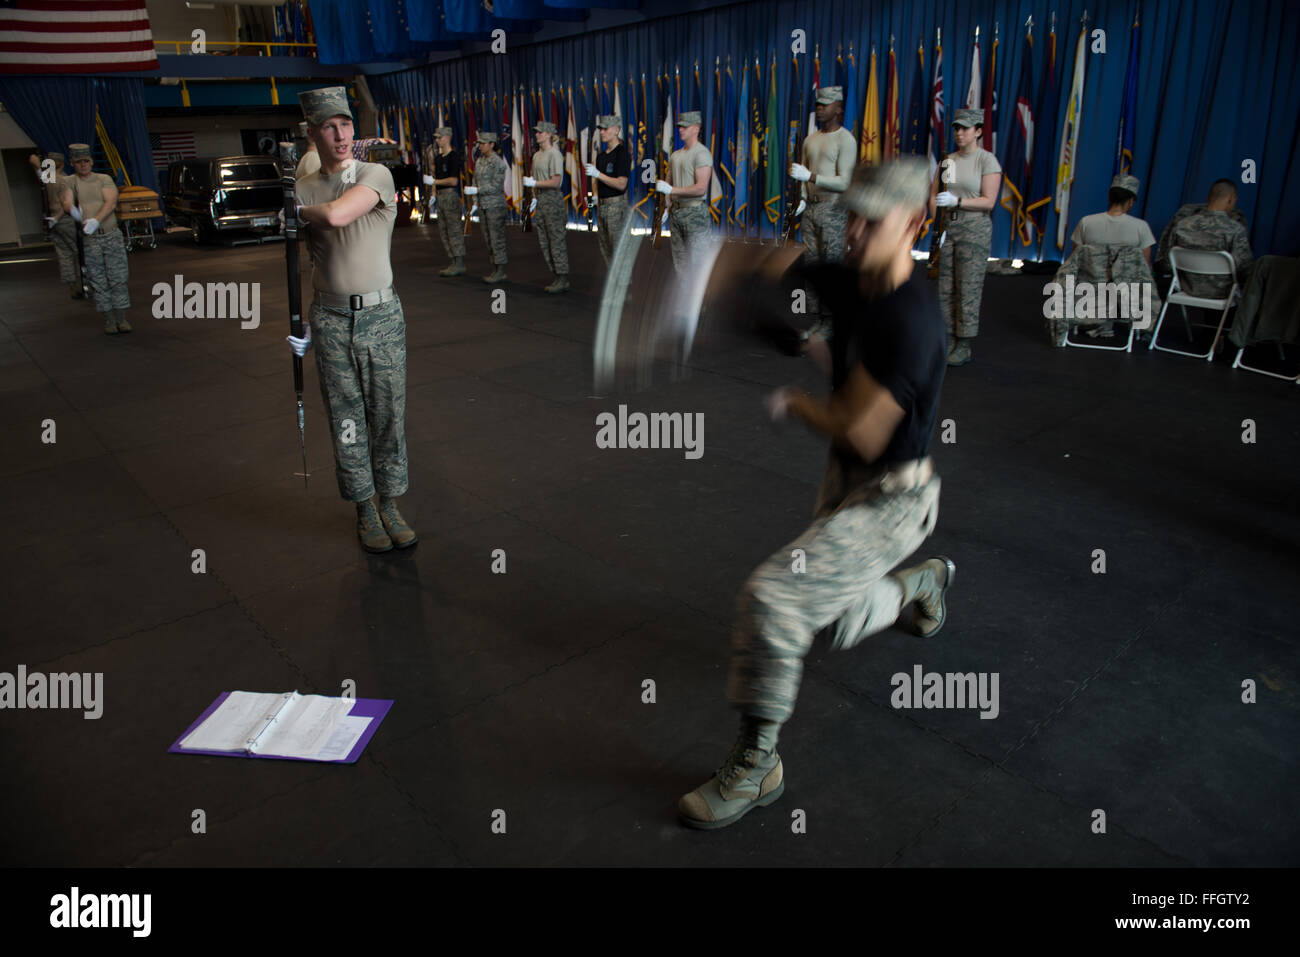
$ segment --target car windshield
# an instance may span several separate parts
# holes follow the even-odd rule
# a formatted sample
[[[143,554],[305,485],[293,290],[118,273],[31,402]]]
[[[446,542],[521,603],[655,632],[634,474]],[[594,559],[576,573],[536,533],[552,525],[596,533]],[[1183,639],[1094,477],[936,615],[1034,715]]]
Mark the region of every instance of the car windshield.
[[[220,169],[222,183],[239,181],[270,180],[279,180],[279,172],[274,162],[263,162],[223,164]]]

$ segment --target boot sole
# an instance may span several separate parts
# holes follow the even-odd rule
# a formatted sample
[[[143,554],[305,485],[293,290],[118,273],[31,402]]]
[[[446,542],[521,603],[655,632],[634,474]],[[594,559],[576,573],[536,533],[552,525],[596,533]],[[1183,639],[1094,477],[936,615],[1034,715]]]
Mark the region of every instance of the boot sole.
[[[785,782],[784,778],[772,792],[752,802],[735,814],[726,818],[709,822],[695,820],[679,815],[679,820],[684,826],[700,830],[714,830],[726,827],[739,820],[756,807],[765,807],[775,802],[784,792]]]
[[[956,565],[948,556],[935,556],[944,563],[947,569],[947,580],[940,593],[940,613],[939,624],[932,630],[927,632],[917,631],[920,637],[929,638],[937,634],[942,628],[946,620],[946,592],[952,585],[955,579]]]

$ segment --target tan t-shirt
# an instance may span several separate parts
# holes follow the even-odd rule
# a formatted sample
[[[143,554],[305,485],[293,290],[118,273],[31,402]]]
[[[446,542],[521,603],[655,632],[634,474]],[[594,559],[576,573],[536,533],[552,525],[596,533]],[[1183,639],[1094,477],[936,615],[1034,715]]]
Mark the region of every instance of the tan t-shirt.
[[[54,183],[43,183],[47,209],[46,215],[57,220],[64,215],[61,198],[61,194],[64,189],[67,177],[61,174],[57,174]]]
[[[964,156],[957,152],[950,153],[949,158],[952,163],[950,180],[941,169],[938,174],[940,178],[939,191],[947,190],[955,196],[965,199],[976,198],[981,195],[982,176],[991,173],[1001,173],[1002,169],[997,159],[991,152],[978,148],[969,156]]]
[[[696,181],[695,171],[701,167],[711,167],[713,163],[712,155],[702,142],[697,142],[693,147],[678,149],[670,155],[670,168],[671,184],[675,187],[687,187],[694,186]],[[696,197],[680,198],[675,196],[671,198],[676,206],[687,207],[697,205],[704,202],[704,197]]]
[[[99,220],[99,230],[108,230],[116,228],[117,224],[115,213],[110,213],[106,219],[100,219],[98,213],[105,206],[104,191],[108,188],[117,189],[114,180],[106,174],[92,173],[86,180],[75,174],[63,180],[63,190],[74,194],[74,206],[79,204],[82,211],[83,223],[93,218]]]
[[[540,183],[557,175],[562,175],[564,171],[563,158],[558,148],[553,146],[534,152],[531,176]]]
[[[308,174],[319,170],[321,165],[320,157],[318,150],[309,150],[303,154],[298,163],[295,172],[295,179],[300,180]]]
[[[396,217],[395,188],[391,172],[384,165],[353,160],[352,164],[327,177],[319,170],[298,180],[296,186],[297,201],[304,205],[315,205],[334,201],[355,186],[367,186],[378,194],[378,201],[373,208],[348,225],[338,228],[308,224],[306,234],[314,265],[313,289],[339,295],[365,294],[385,289],[392,284],[391,243]]]
[[[816,177],[817,183],[805,182],[805,192],[810,197],[822,193],[841,193],[847,188],[856,164],[857,145],[851,134],[842,126],[833,132],[818,131],[805,140],[803,148],[803,163]]]
[[[1135,246],[1139,249],[1145,249],[1157,243],[1148,225],[1145,221],[1127,214],[1112,216],[1108,213],[1099,213],[1085,216],[1078,223],[1071,237],[1073,243],[1079,244]]]

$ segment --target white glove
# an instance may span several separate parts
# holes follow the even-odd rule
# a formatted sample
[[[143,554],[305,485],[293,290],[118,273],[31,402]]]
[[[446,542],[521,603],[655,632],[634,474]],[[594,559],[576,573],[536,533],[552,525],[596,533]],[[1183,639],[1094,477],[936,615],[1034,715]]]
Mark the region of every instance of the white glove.
[[[537,182],[535,178],[525,176],[523,182],[524,186],[530,188],[534,188],[537,186]]]
[[[806,201],[801,199],[799,204],[794,214],[796,218],[800,216],[804,211],[806,207]]]
[[[537,206],[537,200],[535,197],[531,202],[529,208],[530,213],[534,212]]]
[[[950,192],[945,190],[937,195],[936,200],[936,206],[941,207],[957,206],[958,198]]]
[[[673,186],[665,180],[658,180],[656,183],[656,190],[666,196],[670,196],[673,191]]]
[[[87,235],[93,235],[99,226],[99,221],[94,218],[86,220],[83,226],[83,232]]]
[[[771,421],[775,423],[783,421],[788,417],[790,401],[794,394],[794,390],[789,387],[782,387],[769,394],[764,401],[765,407]]]
[[[463,189],[463,193],[466,195],[473,196],[478,194],[478,188],[475,186],[465,186]]]
[[[598,171],[594,164],[588,163],[585,167],[586,175],[593,178],[598,175]]]
[[[291,335],[286,337],[286,341],[290,344],[291,350],[296,356],[302,357],[312,348],[312,339],[309,325],[303,324],[303,336],[298,338]]]
[[[427,174],[422,177],[424,185],[428,186],[432,186],[434,183],[434,178]]]
[[[82,222],[83,218],[82,212],[79,206],[74,206],[69,210],[70,214],[74,220],[79,223]]]
[[[51,228],[56,225],[57,221],[54,217],[46,216],[44,217],[47,227]]]
[[[790,166],[790,173],[791,177],[800,182],[808,182],[811,178],[811,172],[801,164],[795,163]]]

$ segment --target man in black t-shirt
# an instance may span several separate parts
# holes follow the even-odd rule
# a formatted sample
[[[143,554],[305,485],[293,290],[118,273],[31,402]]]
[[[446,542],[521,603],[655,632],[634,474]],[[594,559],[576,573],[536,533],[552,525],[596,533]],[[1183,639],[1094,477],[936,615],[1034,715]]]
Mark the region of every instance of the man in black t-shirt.
[[[714,777],[678,801],[679,818],[688,826],[709,829],[728,826],[756,806],[769,805],[784,792],[783,764],[776,750],[778,732],[793,712],[805,657],[818,633],[828,634],[833,650],[846,649],[896,623],[909,603],[917,604],[908,622],[910,630],[927,638],[940,631],[946,615],[945,594],[956,570],[948,558],[931,559],[911,568],[890,572],[918,548],[935,527],[940,485],[928,455],[946,363],[946,325],[924,282],[913,280],[912,240],[925,217],[929,186],[926,162],[909,157],[896,163],[858,168],[843,199],[849,212],[844,263],[809,267],[805,275],[833,317],[830,396],[821,399],[789,388],[776,391],[767,402],[774,421],[794,416],[832,441],[812,526],[756,569],[741,592],[733,641],[728,699],[741,713],[740,737]]]
[[[425,185],[435,188],[438,233],[451,263],[438,274],[445,277],[461,275],[467,272],[464,265],[465,247],[461,216],[463,211],[460,191],[461,159],[459,152],[453,149],[451,143],[453,132],[451,127],[438,127],[435,134],[435,147],[431,150],[432,174],[426,173],[424,177]]]
[[[599,246],[607,267],[623,229],[628,210],[625,197],[630,169],[629,153],[625,143],[621,140],[622,118],[617,115],[601,115],[596,122],[604,148],[585,168],[588,176],[596,180],[598,203],[597,226]]]

